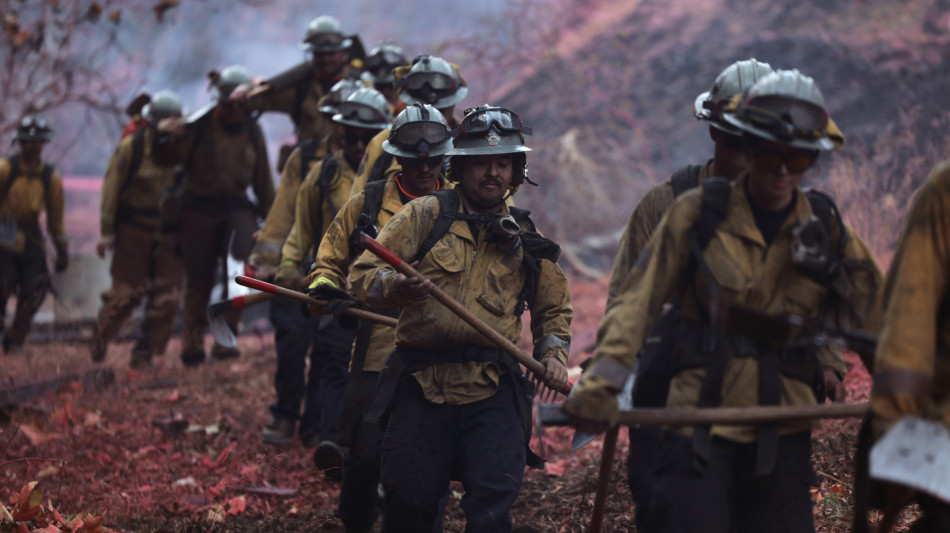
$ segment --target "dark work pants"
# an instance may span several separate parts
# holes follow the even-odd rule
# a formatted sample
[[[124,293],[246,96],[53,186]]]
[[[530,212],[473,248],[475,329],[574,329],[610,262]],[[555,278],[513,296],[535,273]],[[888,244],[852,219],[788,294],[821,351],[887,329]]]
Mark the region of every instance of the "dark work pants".
[[[950,531],[950,504],[944,502],[923,494],[918,494],[917,499],[922,511],[922,516],[910,528],[910,533],[945,533]]]
[[[414,378],[406,377],[397,387],[390,404],[390,415],[381,448],[381,477],[385,495],[385,507],[382,530],[386,533],[430,531],[441,513],[440,503],[451,478],[461,480],[465,491],[461,504],[466,516],[466,533],[511,532],[510,508],[518,494],[522,481],[526,458],[524,434],[516,403],[514,385],[509,377],[503,377],[495,394],[487,399],[464,405],[439,405],[427,401]]]
[[[377,519],[378,486],[380,479],[380,467],[379,442],[382,436],[378,425],[362,421],[370,407],[374,397],[379,378],[379,372],[363,372],[360,377],[359,387],[354,412],[347,414],[358,420],[354,425],[350,449],[345,458],[337,514],[348,528],[371,528]]]
[[[635,506],[635,525],[638,533],[648,533],[653,531],[649,525],[649,510],[652,497],[652,489],[655,482],[654,470],[656,465],[657,447],[663,430],[658,426],[648,426],[634,427],[629,428],[629,452],[627,464],[628,482]]]
[[[32,237],[28,237],[23,250],[17,253],[0,248],[0,331],[5,323],[5,312],[8,299],[16,292],[17,300],[14,317],[10,327],[5,330],[6,340],[15,344],[22,344],[31,327],[33,318],[45,299],[50,285],[50,277],[46,262],[46,254],[41,242],[37,244]]]
[[[692,439],[669,431],[663,431],[657,451],[656,478],[650,515],[651,531],[675,533],[705,532],[712,533],[815,533],[810,487],[817,481],[811,463],[811,448],[810,433],[804,432],[780,437],[774,471],[770,475],[755,477],[756,443],[742,444],[716,437],[712,437],[709,463],[699,472],[693,466]]]
[[[319,385],[316,391],[316,401],[320,408],[320,439],[334,442],[338,441],[343,397],[348,381],[348,368],[352,346],[355,336],[355,330],[341,328],[338,317],[330,315],[315,315],[311,317],[314,337],[314,346],[311,359],[320,361]]]
[[[313,335],[310,318],[304,315],[299,302],[285,298],[276,298],[270,301],[270,318],[275,330],[275,345],[277,356],[277,366],[274,378],[276,400],[269,408],[274,417],[300,421],[298,432],[304,438],[315,432],[319,432],[320,418],[319,392],[322,358],[311,357],[309,372],[305,372],[308,354],[313,344]],[[303,414],[301,417],[301,403],[303,403]]]

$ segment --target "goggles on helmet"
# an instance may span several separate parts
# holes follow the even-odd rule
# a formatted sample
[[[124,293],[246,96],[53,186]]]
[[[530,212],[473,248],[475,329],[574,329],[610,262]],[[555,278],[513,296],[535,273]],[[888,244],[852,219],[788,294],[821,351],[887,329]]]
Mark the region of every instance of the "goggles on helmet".
[[[826,133],[828,118],[827,114],[822,108],[808,102],[783,98],[760,97],[747,104],[743,105],[740,110],[745,120],[773,135],[780,140],[788,141],[795,138],[810,139],[818,139],[824,137]]]
[[[335,33],[325,32],[323,33],[317,33],[306,39],[305,42],[317,48],[333,48],[338,47],[345,41],[345,36],[340,33]]]
[[[424,141],[430,145],[434,145],[443,143],[451,137],[449,130],[444,124],[433,121],[412,121],[404,124],[390,133],[389,142],[406,147],[413,147]]]
[[[339,112],[343,119],[352,119],[355,117],[358,121],[366,123],[385,123],[390,121],[389,117],[384,115],[377,109],[364,103],[353,101],[345,101],[339,104]]]
[[[382,50],[372,55],[365,60],[365,65],[368,70],[375,70],[383,68],[390,70],[395,66],[406,64],[407,60],[399,54],[391,50]]]
[[[471,108],[466,110],[466,115],[453,132],[453,136],[487,133],[493,126],[500,133],[505,134],[522,133],[531,135],[531,128],[525,125],[517,114],[505,108]]]
[[[454,91],[458,85],[458,81],[455,77],[439,72],[416,72],[410,74],[399,80],[398,84],[406,89],[413,91],[418,91],[424,89],[427,85],[430,91]]]

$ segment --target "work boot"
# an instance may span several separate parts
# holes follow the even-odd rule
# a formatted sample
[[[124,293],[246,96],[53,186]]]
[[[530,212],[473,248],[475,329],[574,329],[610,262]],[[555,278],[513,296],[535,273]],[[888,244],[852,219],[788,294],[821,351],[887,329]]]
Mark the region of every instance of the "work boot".
[[[133,350],[129,364],[131,369],[142,369],[152,367],[152,357],[149,351],[142,352]]]
[[[270,423],[263,428],[262,433],[262,441],[265,443],[280,446],[284,446],[288,445],[290,440],[294,434],[295,428],[295,421],[290,419],[278,417],[274,417]]]
[[[241,353],[236,347],[227,347],[217,343],[215,343],[212,349],[211,355],[214,360],[226,360],[238,358]]]
[[[101,341],[100,337],[96,334],[90,346],[90,350],[91,360],[96,364],[105,360],[107,349],[107,344]]]
[[[301,442],[304,447],[308,449],[312,449],[317,447],[321,441],[320,438],[320,434],[317,432],[311,432],[309,433],[300,435]]]
[[[342,479],[342,470],[344,459],[344,449],[336,443],[328,440],[323,440],[317,447],[314,453],[314,463],[317,468],[324,471],[326,476],[334,481],[338,481]]]
[[[206,356],[204,349],[184,349],[181,353],[181,360],[183,365],[187,367],[196,367],[204,363]]]

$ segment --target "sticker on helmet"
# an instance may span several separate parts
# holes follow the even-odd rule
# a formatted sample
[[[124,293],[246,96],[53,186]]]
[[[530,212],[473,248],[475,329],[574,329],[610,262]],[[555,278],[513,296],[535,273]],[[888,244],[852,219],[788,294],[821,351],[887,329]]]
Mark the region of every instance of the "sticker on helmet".
[[[488,141],[489,146],[494,147],[498,146],[500,142],[500,138],[497,134],[493,133],[491,133],[486,137],[487,143]]]

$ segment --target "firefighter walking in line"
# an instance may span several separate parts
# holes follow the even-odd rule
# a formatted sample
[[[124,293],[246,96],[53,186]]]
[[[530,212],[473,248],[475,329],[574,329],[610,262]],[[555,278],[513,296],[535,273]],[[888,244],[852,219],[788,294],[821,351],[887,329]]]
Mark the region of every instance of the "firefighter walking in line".
[[[361,79],[384,95],[392,108],[394,119],[405,107],[407,103],[401,100],[394,84],[395,78],[393,71],[399,67],[408,66],[409,62],[404,55],[403,49],[392,41],[386,40],[379,44],[370,51],[364,63],[364,71],[361,75]]]
[[[681,195],[671,206],[643,250],[601,326],[596,358],[563,406],[584,431],[596,431],[617,421],[617,395],[665,301],[681,301],[681,323],[669,333],[670,384],[665,406],[679,408],[814,404],[825,400],[825,366],[812,335],[783,327],[785,315],[795,315],[820,330],[864,330],[875,334],[880,323],[880,273],[864,243],[841,219],[829,198],[804,194],[798,185],[821,151],[834,149],[823,98],[812,79],[795,71],[777,71],[758,80],[735,110],[722,118],[742,131],[750,170],[734,181],[706,179],[700,188]],[[809,485],[815,476],[811,466],[810,421],[752,426],[698,426],[664,429],[658,448],[650,514],[655,531],[684,532],[814,531]]]
[[[260,127],[240,101],[229,100],[228,96],[238,85],[250,82],[251,76],[243,66],[235,65],[225,69],[214,80],[212,93],[216,103],[204,112],[188,117],[180,147],[180,152],[186,174],[181,193],[180,220],[169,220],[167,224],[180,226],[181,251],[185,261],[186,279],[183,314],[181,360],[186,367],[200,365],[206,359],[205,338],[208,328],[207,307],[219,265],[229,253],[236,260],[246,260],[253,244],[252,236],[257,228],[257,217],[265,217],[274,199],[274,187],[270,173],[265,141]],[[240,356],[237,348],[228,348],[215,343],[211,355],[218,360]],[[230,326],[236,330],[239,312],[226,317]],[[258,203],[252,203],[246,192],[249,186],[253,188]]]
[[[52,241],[56,252],[54,266],[55,272],[61,272],[68,267],[68,245],[64,230],[64,199],[62,178],[52,165],[42,160],[43,146],[52,139],[53,131],[43,117],[32,113],[21,120],[14,139],[19,146],[18,153],[6,159],[0,159],[0,327],[3,351],[7,354],[19,352],[32,325],[33,317],[42,304],[50,287],[50,276],[46,261],[45,244],[39,222],[40,213],[46,212],[47,233]],[[13,319],[9,327],[4,329],[7,302],[15,293],[17,301]]]
[[[179,153],[176,139],[169,132],[159,132],[156,126],[163,119],[182,117],[181,100],[174,91],[165,90],[156,94],[141,110],[145,126],[121,140],[110,162],[103,182],[100,209],[100,238],[96,248],[99,256],[104,258],[107,250],[114,251],[111,268],[112,286],[102,294],[103,306],[100,310],[96,334],[92,343],[91,356],[94,362],[104,361],[108,344],[144,297],[146,301],[145,315],[138,341],[132,351],[130,365],[134,368],[150,366],[153,354],[163,354],[172,332],[173,323],[180,306],[185,268],[183,259],[177,249],[178,228],[163,224],[161,213],[161,199],[164,192],[174,186]]]
[[[313,341],[310,319],[300,313],[299,304],[289,299],[276,298],[270,302],[269,315],[275,330],[275,347],[277,354],[277,367],[274,379],[276,401],[269,407],[273,419],[262,429],[262,440],[268,444],[287,445],[296,431],[305,447],[316,447],[319,439],[319,380],[306,380],[303,370]],[[310,139],[299,144],[291,153],[284,167],[274,203],[260,231],[248,260],[257,277],[272,280],[281,262],[281,249],[294,223],[298,191],[303,180],[312,168],[325,157],[343,148],[343,125],[335,123],[331,133],[321,139]],[[320,112],[331,117],[339,111],[339,104],[364,85],[357,80],[340,80],[321,101]],[[310,359],[313,375],[319,375],[320,360]]]
[[[332,120],[343,125],[344,148],[315,165],[299,188],[295,212],[295,222],[281,251],[281,264],[274,279],[277,284],[297,290],[304,288],[306,281],[301,272],[311,264],[313,256],[339,209],[349,199],[352,181],[367,144],[380,130],[390,125],[390,113],[388,104],[382,94],[372,88],[360,88],[339,105],[339,111]],[[319,443],[314,454],[315,465],[337,479],[342,475],[343,450],[338,443],[342,399],[347,383],[347,368],[355,333],[350,329],[343,328],[338,317],[328,315],[314,318],[314,346],[311,355],[312,362],[307,380],[318,385],[307,385],[317,391],[318,397],[314,403],[319,409]],[[299,377],[304,375],[303,360],[296,361]]]
[[[565,385],[572,313],[567,281],[556,262],[559,247],[538,234],[525,211],[507,207],[505,200],[527,180],[524,134],[529,132],[516,114],[506,109],[485,106],[471,109],[454,132],[448,179],[459,182],[455,189],[442,191],[407,204],[380,230],[379,242],[400,257],[415,263],[425,280],[397,274],[387,263],[366,251],[351,267],[352,284],[359,297],[377,309],[400,309],[394,350],[380,376],[378,393],[367,419],[380,419],[385,409],[388,419],[381,447],[381,479],[384,490],[383,532],[429,531],[441,514],[440,501],[451,478],[460,480],[466,490],[460,504],[466,515],[466,532],[511,531],[510,507],[518,495],[526,463],[536,466],[541,462],[529,449],[533,388],[515,360],[427,294],[436,285],[509,340],[518,343],[522,334],[521,312],[530,307],[535,357],[547,368],[542,380],[556,389]],[[513,221],[520,231],[503,231]]]
[[[383,149],[395,157],[401,168],[400,172],[389,179],[372,182],[343,206],[328,229],[320,245],[315,265],[309,275],[311,294],[320,299],[331,299],[346,287],[350,266],[362,250],[356,243],[361,231],[374,235],[408,202],[444,188],[446,184],[442,175],[442,164],[446,153],[453,148],[450,131],[442,114],[430,105],[417,103],[409,106],[396,117],[389,137],[383,144]],[[377,515],[378,486],[380,478],[378,426],[362,424],[374,397],[381,369],[394,347],[395,332],[393,328],[364,321],[358,328],[350,363],[349,380],[344,398],[340,427],[340,444],[349,450],[345,457],[341,489],[337,514],[351,533],[372,531]],[[326,310],[310,308],[318,314]]]

